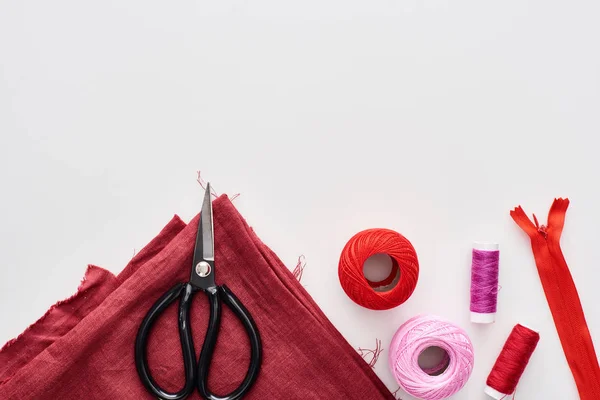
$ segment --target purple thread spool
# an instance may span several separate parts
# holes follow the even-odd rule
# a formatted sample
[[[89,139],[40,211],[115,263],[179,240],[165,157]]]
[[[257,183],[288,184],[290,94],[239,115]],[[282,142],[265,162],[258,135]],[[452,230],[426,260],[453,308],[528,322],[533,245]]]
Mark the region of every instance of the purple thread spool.
[[[476,323],[494,323],[497,309],[497,298],[499,287],[499,244],[495,243],[475,242],[473,250],[471,274],[471,298],[470,302],[471,322]]]

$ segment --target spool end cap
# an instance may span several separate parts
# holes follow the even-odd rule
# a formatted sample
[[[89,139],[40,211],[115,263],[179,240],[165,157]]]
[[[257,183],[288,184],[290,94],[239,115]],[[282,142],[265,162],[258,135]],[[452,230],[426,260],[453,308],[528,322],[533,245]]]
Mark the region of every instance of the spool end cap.
[[[483,313],[471,312],[471,322],[474,323],[485,324],[494,323],[495,321],[496,313]]]
[[[484,388],[484,393],[493,398],[497,400],[505,399],[505,398],[510,395],[499,392],[495,389],[491,388],[490,386],[486,386],[485,390]]]
[[[499,243],[489,242],[474,242],[473,247],[475,250],[488,251],[495,251],[499,250]]]

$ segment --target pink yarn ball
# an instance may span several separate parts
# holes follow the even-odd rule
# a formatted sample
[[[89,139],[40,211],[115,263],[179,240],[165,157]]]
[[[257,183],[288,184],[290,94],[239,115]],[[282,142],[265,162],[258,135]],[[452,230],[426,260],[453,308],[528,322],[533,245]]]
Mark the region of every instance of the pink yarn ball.
[[[474,353],[472,344],[466,332],[461,328],[439,317],[420,315],[410,319],[401,326],[394,336],[390,345],[389,362],[391,370],[396,380],[403,390],[415,397],[426,400],[439,400],[444,399],[458,392],[467,382],[472,372],[474,361]],[[446,369],[440,374],[436,376],[429,375],[418,364],[419,357],[423,351],[431,347],[439,347],[447,353],[449,361]],[[430,371],[441,370],[445,365],[440,368],[431,368]]]

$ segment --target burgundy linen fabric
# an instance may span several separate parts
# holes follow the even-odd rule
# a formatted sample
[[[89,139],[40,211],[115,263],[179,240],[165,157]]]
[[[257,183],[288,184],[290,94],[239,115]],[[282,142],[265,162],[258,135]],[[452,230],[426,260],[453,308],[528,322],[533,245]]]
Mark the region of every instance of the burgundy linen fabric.
[[[120,274],[116,278],[111,272],[89,264],[81,284],[74,295],[55,304],[36,322],[18,337],[6,343],[0,351],[0,384],[9,379],[17,370],[25,365],[58,339],[67,333],[95,308],[122,282],[126,279],[142,265],[161,251],[186,225],[179,217],[175,216],[148,245],[136,254]]]
[[[241,300],[253,316],[261,334],[263,345],[263,362],[260,374],[247,399],[395,399],[367,364],[332,325],[309,295],[272,251],[262,243],[226,197],[222,196],[213,203],[215,227],[216,277],[217,284],[226,284]],[[162,241],[162,248],[156,247],[140,256],[138,262],[131,264],[117,277],[97,278],[107,282],[105,298],[77,316],[65,332],[61,331],[37,347],[36,354],[25,358],[5,376],[0,385],[0,399],[152,399],[139,380],[134,363],[134,342],[139,324],[156,299],[175,284],[188,280],[198,220],[197,216],[189,225],[179,231],[174,238]],[[249,341],[242,326],[226,306],[222,315],[221,330],[210,371],[209,386],[217,393],[229,392],[242,381],[249,363]],[[177,306],[176,302],[159,319],[149,338],[149,362],[152,373],[165,389],[176,390],[183,385],[183,369],[177,324]],[[194,299],[191,312],[192,330],[198,354],[205,334],[209,312],[206,297],[200,293]],[[17,354],[4,355],[5,351],[14,348],[14,344],[0,351],[0,359],[12,359]],[[44,330],[55,332],[56,328],[46,316]],[[26,341],[31,329],[23,334],[20,340]],[[190,399],[200,399],[195,391]]]

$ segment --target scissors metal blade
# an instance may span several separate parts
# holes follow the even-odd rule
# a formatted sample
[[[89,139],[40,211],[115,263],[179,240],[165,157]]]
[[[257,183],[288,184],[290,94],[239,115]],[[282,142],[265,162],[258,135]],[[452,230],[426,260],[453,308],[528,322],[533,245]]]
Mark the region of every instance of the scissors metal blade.
[[[213,214],[211,198],[210,183],[207,183],[206,190],[202,207],[198,234],[202,239],[202,256],[204,260],[210,261],[214,261],[214,237]]]
[[[191,277],[191,283],[197,287],[204,289],[215,288],[214,269],[214,237],[213,214],[211,198],[211,188],[209,182],[207,185],[201,211],[196,238]]]

